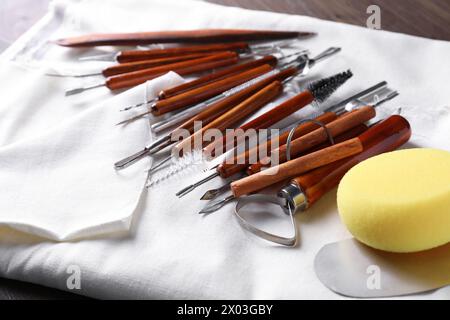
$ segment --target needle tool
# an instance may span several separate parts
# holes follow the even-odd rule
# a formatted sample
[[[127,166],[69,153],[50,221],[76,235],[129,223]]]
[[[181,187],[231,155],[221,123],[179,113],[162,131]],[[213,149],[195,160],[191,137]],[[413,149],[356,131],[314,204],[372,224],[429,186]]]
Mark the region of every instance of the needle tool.
[[[80,57],[80,61],[98,60],[115,61],[119,63],[124,63],[144,61],[150,61],[164,59],[175,59],[182,58],[186,56],[212,54],[227,51],[234,51],[240,54],[245,53],[259,55],[264,55],[276,52],[282,53],[282,49],[293,48],[297,47],[299,42],[294,39],[287,40],[277,40],[260,44],[250,44],[246,42],[240,42],[213,44],[187,46],[169,47],[165,48],[162,44],[160,48],[145,49],[145,47],[137,50],[125,50],[117,52],[107,52],[109,53]]]
[[[330,48],[324,52],[314,59],[307,59],[302,61],[297,67],[297,70],[300,67],[302,71],[301,73],[283,80],[282,83],[283,85],[296,78],[305,76],[316,62],[335,53],[340,50],[337,48]],[[179,143],[174,147],[170,156],[162,160],[165,164],[173,155],[181,155],[184,153],[180,152],[184,149],[189,148],[189,141],[193,139],[193,137],[189,137],[188,140],[184,140]],[[259,118],[249,125],[256,125],[256,121],[266,121],[265,125],[261,123],[262,127],[257,129],[266,128],[265,126],[272,125],[274,122],[280,115],[276,109],[272,114],[268,113],[267,117],[271,119],[263,119],[264,115]],[[251,128],[254,129],[256,128],[248,127],[244,126],[237,129],[246,130]],[[160,167],[159,162],[156,166],[150,170],[153,171]],[[281,74],[285,71],[288,71],[292,69],[290,68],[287,69],[280,73]],[[248,115],[244,113],[242,116]],[[259,83],[262,85],[262,82]],[[268,78],[265,83],[267,82]]]
[[[294,178],[274,196],[270,195],[257,194],[241,197],[238,201],[235,208],[234,213],[241,226],[258,237],[268,241],[287,246],[295,246],[298,241],[298,233],[297,222],[294,216],[297,213],[306,211],[327,193],[338,185],[343,176],[353,167],[359,163],[369,158],[382,153],[393,151],[408,141],[411,135],[411,127],[406,119],[398,115],[392,115],[386,119],[373,125],[358,137],[362,144],[364,150],[360,153],[343,159],[305,173]],[[242,213],[242,208],[255,203],[265,204],[274,203],[280,205],[283,211],[289,218],[292,229],[293,236],[289,237],[277,235],[260,229],[247,220]],[[202,210],[206,212],[216,209],[210,204],[210,209],[206,208]]]
[[[289,99],[263,114],[238,128],[237,132],[245,132],[250,129],[258,130],[259,129],[265,129],[273,125],[297,111],[315,101],[320,102],[324,102],[327,98],[350,78],[353,76],[350,70],[349,70],[330,77],[319,80],[309,84],[307,89],[299,94]],[[212,150],[217,150],[221,144],[223,153],[233,147],[237,141],[237,137],[234,133],[231,135],[225,136],[223,140],[215,141],[207,146],[203,152],[207,155],[210,151],[210,146],[213,145]],[[190,185],[176,193],[177,196],[181,197],[192,191],[197,187],[206,181],[200,181]],[[217,171],[210,175],[211,179],[220,175],[221,172]],[[229,143],[230,139],[234,142]],[[227,144],[224,147],[224,141]]]
[[[133,87],[162,75],[170,71],[174,71],[181,75],[188,75],[230,65],[235,64],[239,61],[238,55],[234,52],[223,52],[225,53],[214,54],[201,58],[185,61],[155,67],[112,76],[106,78],[104,82],[98,83],[90,86],[77,88],[66,91],[66,96],[72,95],[96,88],[105,86],[111,90],[115,90]]]
[[[219,116],[247,98],[270,83],[276,80],[283,81],[292,80],[296,75],[305,76],[316,63],[338,52],[340,48],[330,48],[314,59],[312,63],[308,59],[297,62],[292,66],[288,66],[281,70],[276,70],[276,72],[268,73],[264,76],[243,84],[234,88],[223,94],[223,99],[214,100],[215,102],[207,105],[208,107],[166,135],[160,138],[153,143],[137,153],[126,158],[120,161],[115,164],[116,169],[122,169],[141,159],[146,156],[156,152],[176,142],[172,138],[173,134],[179,129],[189,130],[193,134],[194,121],[203,121],[204,125],[215,119]],[[166,158],[165,163],[169,160]]]
[[[227,160],[215,167],[218,174],[221,178],[226,179],[236,174],[241,173],[250,165],[251,155],[260,155],[260,149],[269,150],[276,140],[278,146],[282,146],[286,144],[288,138],[295,139],[299,138],[319,128],[321,123],[333,136],[333,133],[337,136],[332,138],[337,142],[352,138],[360,133],[361,125],[350,129],[353,124],[357,123],[348,118],[347,121],[340,124],[333,123],[331,129],[325,126],[338,118],[342,114],[350,110],[346,110],[346,105],[351,102],[356,101],[370,94],[375,95],[381,88],[386,88],[387,82],[383,81],[375,85],[337,103],[327,108],[316,117],[311,117],[314,121],[303,120],[301,125],[296,124],[296,129],[290,137],[290,132],[285,130],[290,126],[283,129],[284,133],[272,139],[269,139],[264,143],[259,144],[255,147],[245,151],[240,154],[234,156],[231,161]],[[212,200],[224,191],[226,191],[229,184],[228,182],[219,188],[208,190],[201,198],[201,200]],[[395,97],[398,92],[392,92],[383,99],[377,102],[375,107]],[[318,141],[312,144],[306,140],[305,142],[311,147],[320,142]],[[369,118],[362,117],[361,122]],[[332,130],[334,125],[339,130]],[[354,113],[353,117],[357,116]]]
[[[61,46],[72,47],[114,46],[131,46],[152,44],[159,43],[215,43],[245,41],[262,41],[288,39],[298,38],[296,39],[307,38],[317,34],[310,32],[284,31],[260,30],[220,29],[201,29],[199,30],[159,31],[155,32],[122,33],[114,34],[89,34],[81,36],[60,39],[53,42]]]
[[[303,50],[280,58],[274,55],[270,55],[229,67],[207,74],[196,79],[161,91],[156,98],[137,104],[126,107],[120,111],[125,111],[153,103],[157,101],[173,97],[189,91],[191,90],[200,88],[212,83],[235,75],[239,73],[267,64],[274,67],[280,62],[293,57],[305,55],[308,52]],[[147,114],[145,113],[139,116],[139,118]]]

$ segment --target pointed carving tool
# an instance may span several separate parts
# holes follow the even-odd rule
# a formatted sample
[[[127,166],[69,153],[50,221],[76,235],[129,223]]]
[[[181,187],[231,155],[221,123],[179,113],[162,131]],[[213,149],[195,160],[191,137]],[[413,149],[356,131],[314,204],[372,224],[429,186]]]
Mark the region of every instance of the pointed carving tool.
[[[216,210],[232,200],[255,192],[286,179],[293,178],[309,171],[362,152],[363,148],[362,141],[358,138],[354,138],[331,146],[270,168],[263,173],[261,172],[235,181],[231,183],[230,187],[232,195],[220,201],[212,201],[198,213],[210,213]]]
[[[259,30],[220,29],[201,29],[199,30],[190,30],[168,31],[131,33],[107,34],[89,34],[77,37],[63,38],[53,42],[59,45],[69,47],[115,46],[130,46],[151,44],[158,43],[215,43],[239,41],[262,41],[310,37],[315,35],[315,33],[309,32],[283,31]]]
[[[234,64],[238,62],[238,55],[234,52],[225,52],[220,54],[212,55],[202,58],[185,61],[164,65],[157,67],[136,71],[109,77],[104,82],[96,84],[92,86],[77,88],[66,91],[66,96],[80,93],[84,91],[99,87],[105,86],[111,90],[117,90],[132,87],[143,83],[148,80],[150,80],[170,71],[174,71],[181,75],[186,75],[201,72],[228,65]]]
[[[271,126],[295,112],[315,101],[323,102],[353,75],[349,69],[348,71],[311,83],[306,90],[263,114],[238,128],[239,132],[245,132],[250,129],[254,129],[256,130],[270,127]],[[199,184],[193,184],[183,189],[176,193],[177,196],[182,197],[194,189]],[[223,153],[230,148],[234,148],[234,146],[237,141],[237,137],[234,135],[225,140],[224,138],[225,143],[232,139],[233,142],[224,147]],[[216,140],[205,148],[207,151],[211,145],[215,145],[212,150],[217,150],[221,144],[216,144]],[[217,172],[212,175],[218,176],[220,172]],[[180,150],[175,149],[175,152],[180,152]]]

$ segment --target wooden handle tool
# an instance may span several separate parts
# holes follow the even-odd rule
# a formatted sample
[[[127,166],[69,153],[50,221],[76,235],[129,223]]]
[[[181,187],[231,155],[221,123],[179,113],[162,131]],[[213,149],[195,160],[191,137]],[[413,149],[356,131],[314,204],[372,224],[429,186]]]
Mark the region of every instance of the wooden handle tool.
[[[259,76],[272,70],[272,66],[267,64],[251,69],[239,74],[236,74],[231,76],[209,84],[163,100],[155,102],[151,107],[152,114],[157,116],[195,104],[201,102],[218,95],[225,91]]]
[[[258,156],[262,148],[269,151],[273,143],[278,139],[278,145],[281,146],[285,144],[289,134],[289,130],[279,136],[270,140],[263,144],[260,144],[238,155],[234,156],[232,160],[221,163],[217,168],[220,177],[224,178],[228,178],[244,170],[249,166],[251,157],[254,155]],[[298,126],[293,136],[293,139],[303,136],[321,127],[313,122],[307,122]],[[332,112],[327,112],[315,118],[315,120],[325,124],[329,123],[337,118],[336,114]]]
[[[203,126],[201,130],[194,132],[189,138],[185,139],[176,145],[172,150],[172,154],[176,154],[181,155],[185,153],[185,151],[190,152],[197,142],[198,140],[200,150],[203,146],[202,143],[204,143],[205,133],[210,129],[215,129],[223,132],[228,128],[232,128],[234,124],[255,112],[281,94],[283,90],[283,84],[279,81],[274,81],[256,93],[212,121],[208,124]]]
[[[102,71],[102,75],[106,77],[127,73],[140,70],[152,68],[175,63],[185,61],[207,57],[213,55],[210,53],[199,53],[197,54],[192,54],[175,57],[163,58],[154,59],[132,62],[120,63],[106,68]],[[224,52],[218,52],[214,54],[220,54]]]
[[[238,128],[244,131],[250,129],[259,130],[257,129],[267,128],[283,119],[289,115],[297,111],[311,103],[314,99],[314,96],[307,90],[288,100],[251,121]],[[218,141],[214,141],[204,148],[203,153],[209,158],[213,158],[220,155],[216,153],[221,150],[221,154],[227,150],[235,146],[238,140],[238,136],[233,133],[224,136],[223,139],[218,139]]]
[[[345,174],[353,167],[357,164],[373,156],[386,152],[393,151],[408,141],[411,135],[411,129],[410,125],[406,119],[398,115],[394,115],[376,124],[360,135],[359,138],[363,146],[363,151],[356,155],[338,161],[316,169],[306,173],[294,179],[291,183],[300,187],[306,197],[307,207],[309,207],[318,201],[324,195],[332,189],[336,187]]]
[[[277,63],[277,58],[273,56],[265,56],[265,57],[225,68],[221,70],[207,74],[196,79],[171,88],[166,89],[162,91],[158,94],[158,98],[162,100],[163,99],[168,98],[187,91],[192,89],[197,88],[214,81],[222,79],[228,76],[237,74],[238,72],[242,72],[266,64],[268,64],[274,67]]]
[[[206,109],[184,123],[170,133],[160,138],[142,150],[115,163],[115,168],[120,169],[125,168],[148,155],[157,152],[178,141],[177,137],[179,132],[187,130],[192,134],[194,130],[194,121],[201,121],[205,125],[232,108],[268,84],[276,80],[281,81],[297,73],[298,72],[297,68],[293,67],[279,72],[264,79],[263,79],[236,93],[218,101],[212,104]]]
[[[293,38],[308,37],[314,35],[314,33],[306,32],[284,31],[258,30],[220,29],[202,29],[200,30],[190,30],[170,31],[148,32],[124,33],[102,34],[91,34],[75,37],[64,38],[55,41],[55,43],[62,46],[73,47],[110,46],[130,46],[160,43],[209,43],[214,42],[216,43],[238,41],[262,41]]]
[[[130,50],[120,51],[116,56],[116,60],[120,63],[134,62],[139,61],[153,59],[163,59],[180,58],[187,55],[187,56],[195,54],[211,54],[226,51],[235,51],[239,53],[248,51],[250,47],[246,42],[234,42],[236,43],[220,44],[197,45],[193,46],[184,46],[171,48],[142,50]]]
[[[233,182],[231,184],[231,188],[235,198],[252,193],[289,178],[292,178],[303,173],[350,156],[360,153],[363,149],[362,142],[357,138],[346,141],[306,155],[279,165],[270,168],[266,170]]]
[[[329,123],[325,126],[331,136],[335,137],[354,127],[375,117],[376,113],[375,108],[371,106],[365,106],[344,115]],[[321,127],[306,135],[291,141],[290,148],[290,154],[292,158],[311,148],[328,141],[327,131]],[[271,157],[268,157],[248,167],[248,174],[253,174],[259,172],[263,168],[270,165],[271,161]],[[276,152],[278,157],[278,162],[281,163],[285,162],[287,158],[286,151],[286,144],[271,152]]]
[[[170,71],[174,71],[182,75],[209,70],[228,65],[238,63],[238,57],[236,53],[232,52],[226,52],[220,54],[208,56],[203,58],[195,59],[161,66],[137,71],[110,77],[106,81],[106,85],[109,89],[114,90],[136,86]]]

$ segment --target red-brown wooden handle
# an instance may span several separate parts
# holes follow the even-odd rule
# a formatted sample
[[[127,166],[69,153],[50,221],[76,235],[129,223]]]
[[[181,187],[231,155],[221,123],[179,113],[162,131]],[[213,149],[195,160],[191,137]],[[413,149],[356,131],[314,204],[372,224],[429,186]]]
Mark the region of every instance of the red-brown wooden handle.
[[[307,32],[285,31],[257,30],[221,29],[203,29],[199,30],[190,30],[170,31],[148,32],[126,33],[100,34],[91,34],[75,37],[64,38],[55,41],[55,43],[62,46],[73,47],[108,46],[114,46],[141,45],[159,43],[209,43],[214,42],[216,43],[238,41],[263,41],[294,38],[304,36],[310,36],[314,34]]]
[[[381,122],[373,126],[359,136],[359,138],[363,145],[364,150],[359,154],[350,157],[311,171],[294,179],[292,182],[300,186],[303,190],[306,196],[309,206],[315,203],[324,195],[332,189],[336,187],[345,174],[353,167],[357,164],[373,156],[383,153],[393,151],[408,141],[411,135],[411,128],[409,122],[404,118],[398,115],[394,115]]]
[[[192,89],[197,88],[217,80],[223,79],[227,76],[233,75],[239,72],[245,71],[262,65],[267,64],[274,66],[277,64],[277,58],[273,56],[266,56],[260,59],[252,60],[247,62],[232,66],[207,74],[196,79],[171,88],[166,89],[162,91],[158,94],[159,99],[163,99],[168,98],[187,91]]]
[[[263,171],[236,181],[231,183],[231,189],[235,197],[238,197],[249,194],[289,178],[293,178],[303,173],[353,155],[360,153],[363,149],[362,143],[357,137],[346,141],[323,149],[273,167]]]
[[[370,106],[365,106],[351,112],[350,112],[327,124],[326,127],[331,136],[335,137],[354,127],[371,119],[377,114],[374,108]],[[302,153],[328,141],[328,136],[324,128],[320,127],[314,131],[304,136],[298,138],[291,141],[290,147],[290,151],[291,158],[294,158]],[[267,157],[261,161],[250,166],[247,171],[250,174],[255,174],[271,164],[271,157]],[[287,158],[286,149],[287,145],[283,145],[272,152],[277,152],[278,158],[278,162],[281,163],[285,162]]]
[[[194,128],[194,121],[202,121],[202,125],[206,125],[247,98],[271,82],[276,80],[281,81],[297,73],[297,68],[289,68],[260,81],[236,93],[218,101],[212,104],[209,107],[185,122],[173,131],[173,135],[177,134],[178,130],[188,130],[192,135]]]
[[[280,146],[285,144],[289,134],[289,130],[279,136],[268,141],[263,144],[260,144],[238,155],[234,156],[231,160],[222,163],[216,168],[222,178],[228,178],[246,169],[250,164],[250,160],[254,158],[260,161],[259,156],[261,148],[264,148],[269,151],[275,140],[278,140],[278,145]],[[307,122],[300,125],[294,132],[293,139],[300,137],[309,133],[320,127],[320,126],[312,122]],[[327,112],[314,119],[325,124],[329,123],[337,118],[336,114],[332,112]]]
[[[194,132],[189,138],[185,139],[172,148],[172,154],[182,155],[186,152],[190,152],[195,145],[195,141],[197,141],[201,148],[205,143],[204,139],[205,137],[205,133],[210,129],[216,129],[223,133],[226,129],[231,128],[238,122],[258,110],[281,94],[283,90],[283,84],[279,81],[274,81],[223,114],[212,121],[208,125],[203,125],[201,130]]]
[[[266,64],[261,66],[251,69],[239,74],[234,75],[198,88],[193,89],[173,97],[155,102],[151,107],[153,115],[161,115],[185,107],[204,101],[221,93],[270,71],[273,67]]]
[[[206,57],[212,55],[205,53],[198,54],[193,54],[175,57],[146,60],[131,62],[117,64],[106,68],[102,72],[103,76],[108,77],[120,74],[141,70],[159,66],[164,65],[172,64],[178,62],[196,59]]]
[[[117,54],[116,59],[119,63],[132,62],[159,58],[165,58],[182,57],[186,55],[199,54],[209,54],[227,51],[231,51],[244,52],[249,50],[248,44],[244,42],[234,42],[236,43],[222,44],[210,44],[206,45],[184,46],[171,48],[142,50],[128,50],[122,51]]]
[[[310,91],[307,90],[295,96],[247,123],[238,128],[244,131],[250,129],[254,129],[256,130],[270,127],[291,114],[311,103],[314,99],[314,97]],[[233,134],[226,135],[221,139],[212,143],[205,148],[204,152],[207,157],[214,157],[218,156],[217,152],[222,150],[221,154],[227,150],[236,146],[236,145],[240,136]]]
[[[170,64],[161,66],[127,73],[110,77],[106,79],[106,84],[109,89],[114,90],[126,88],[135,86],[157,77],[169,71],[174,71],[183,75],[213,69],[211,68],[237,63],[238,58],[235,52],[227,52],[222,54],[212,55],[207,57]]]

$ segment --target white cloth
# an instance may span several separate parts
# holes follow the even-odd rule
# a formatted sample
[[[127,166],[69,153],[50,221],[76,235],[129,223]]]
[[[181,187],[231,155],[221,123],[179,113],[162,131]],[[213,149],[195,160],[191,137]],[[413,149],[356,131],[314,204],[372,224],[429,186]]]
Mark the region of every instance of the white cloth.
[[[262,242],[241,229],[232,214],[233,206],[229,204],[213,215],[204,217],[197,214],[204,204],[197,200],[206,190],[221,183],[219,179],[203,186],[182,199],[175,197],[176,190],[206,175],[202,171],[183,170],[143,192],[144,163],[123,171],[124,178],[106,176],[115,174],[109,167],[96,173],[88,156],[78,154],[91,150],[93,146],[108,142],[115,145],[105,146],[103,161],[111,157],[113,162],[122,155],[141,149],[149,135],[143,125],[135,124],[121,136],[111,124],[119,117],[113,106],[108,114],[105,99],[111,95],[102,89],[71,101],[61,98],[63,86],[68,85],[69,79],[50,80],[39,75],[34,82],[31,75],[21,76],[17,70],[0,68],[0,83],[9,87],[1,93],[0,120],[0,171],[2,191],[8,188],[8,199],[1,198],[1,217],[12,216],[8,211],[20,213],[22,208],[30,210],[25,216],[29,218],[34,213],[53,218],[58,212],[47,213],[38,206],[56,207],[47,201],[65,202],[56,198],[60,191],[54,186],[41,194],[46,196],[22,199],[20,192],[34,190],[44,182],[32,180],[47,173],[53,175],[53,166],[35,167],[46,158],[57,164],[55,176],[70,170],[72,177],[77,173],[90,172],[68,185],[79,193],[82,186],[94,190],[103,189],[104,200],[89,197],[85,204],[76,204],[71,213],[83,217],[88,212],[103,217],[128,219],[135,200],[139,197],[130,231],[76,241],[56,243],[5,227],[0,227],[0,276],[38,283],[66,290],[67,269],[75,264],[81,269],[81,294],[101,298],[280,298],[289,299],[340,298],[320,283],[313,271],[314,256],[323,245],[349,237],[336,212],[335,192],[330,192],[305,214],[297,217],[300,224],[301,246],[289,249]],[[92,32],[107,32],[199,28],[250,28],[288,30],[311,30],[319,33],[318,37],[303,42],[315,54],[332,45],[344,48],[340,56],[316,66],[313,77],[325,76],[351,68],[355,75],[330,101],[331,103],[382,80],[386,80],[401,93],[400,97],[381,108],[380,113],[387,114],[402,106],[402,114],[410,120],[414,133],[410,146],[432,146],[449,150],[450,96],[447,85],[450,68],[450,43],[367,29],[310,18],[223,7],[200,2],[156,0],[148,1],[109,1],[107,6],[100,0],[56,3],[57,14],[50,14],[16,44],[4,57],[11,57],[20,51],[20,46],[33,41],[33,35],[50,24],[57,27],[52,36]],[[66,60],[84,52],[46,46],[37,56],[45,55],[47,61]],[[131,98],[135,88],[108,100],[116,107],[139,97]],[[450,298],[450,291],[448,287],[416,298]],[[109,202],[127,204],[124,212],[113,210],[108,214],[104,208],[112,208]],[[75,145],[79,150],[68,150],[66,159],[60,148]],[[110,188],[97,177],[113,181],[114,187]],[[20,208],[21,203],[31,199],[36,202]],[[73,236],[73,232],[65,230],[59,237]],[[17,179],[33,186],[24,188]],[[100,129],[93,125],[103,120]],[[45,150],[53,155],[40,156]],[[88,208],[86,212],[75,212],[81,208]],[[32,156],[25,151],[32,148]],[[32,115],[23,111],[32,109]],[[77,158],[90,162],[80,163]],[[106,134],[110,126],[112,135]],[[74,137],[66,141],[61,137]]]

